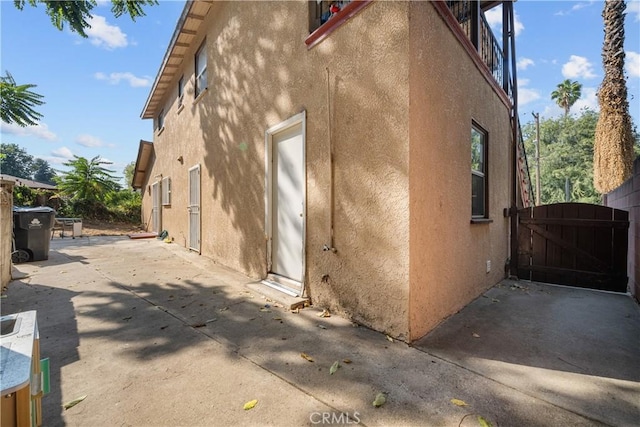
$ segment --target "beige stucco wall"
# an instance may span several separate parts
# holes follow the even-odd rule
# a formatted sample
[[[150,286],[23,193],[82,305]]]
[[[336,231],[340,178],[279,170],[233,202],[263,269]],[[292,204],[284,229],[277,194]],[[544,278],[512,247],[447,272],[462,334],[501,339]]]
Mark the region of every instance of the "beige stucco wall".
[[[149,184],[159,175],[172,178],[172,206],[163,208],[163,224],[178,245],[186,245],[188,234],[187,207],[187,169],[197,163],[202,165],[202,254],[258,279],[267,273],[265,231],[265,130],[300,112],[306,110],[307,208],[306,215],[306,283],[314,304],[349,315],[372,327],[406,339],[408,333],[409,261],[409,77],[408,2],[374,2],[310,51],[306,48],[308,2],[215,2],[205,23],[208,55],[209,90],[193,104],[193,56],[201,41],[196,42],[183,63],[187,84],[184,110],[177,112],[177,75],[173,85],[176,89],[166,99],[165,130],[154,138],[156,156]],[[334,148],[334,232],[336,253],[322,251],[323,244],[330,244],[331,184],[329,134]],[[143,218],[149,222],[151,197],[145,188],[143,200]]]
[[[410,31],[411,56],[410,129],[410,281],[411,287],[409,308],[411,339],[415,339],[425,334],[445,318],[460,309],[483,291],[504,277],[504,266],[509,254],[509,220],[503,217],[503,209],[509,207],[510,157],[509,110],[488,84],[460,43],[429,2],[412,2],[410,13],[412,25]],[[490,223],[471,224],[471,176],[470,139],[472,119],[488,131],[488,170]],[[486,273],[486,261],[491,261],[491,273]]]
[[[13,223],[12,219],[13,185],[13,181],[0,180],[0,285],[4,287],[11,279],[11,261],[12,239]]]

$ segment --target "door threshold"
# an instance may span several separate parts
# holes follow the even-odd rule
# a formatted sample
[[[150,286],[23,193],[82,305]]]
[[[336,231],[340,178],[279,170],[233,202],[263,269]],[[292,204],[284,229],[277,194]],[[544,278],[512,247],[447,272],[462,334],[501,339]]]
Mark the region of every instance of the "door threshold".
[[[263,284],[286,294],[293,297],[297,297],[301,296],[302,292],[302,283],[280,276],[272,274],[268,274],[267,278],[261,281]]]
[[[282,305],[286,310],[294,310],[298,308],[304,308],[310,304],[309,298],[295,297],[288,293],[283,292],[281,287],[273,287],[272,285],[265,280],[249,283],[245,285],[246,288],[263,296],[269,300],[274,301]]]

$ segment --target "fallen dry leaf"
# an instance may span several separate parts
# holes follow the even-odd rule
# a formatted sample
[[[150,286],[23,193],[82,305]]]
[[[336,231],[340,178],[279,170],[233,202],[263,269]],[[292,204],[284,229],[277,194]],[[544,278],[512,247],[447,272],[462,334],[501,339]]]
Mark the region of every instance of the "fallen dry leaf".
[[[310,362],[314,362],[314,359],[310,356],[304,352],[300,354],[300,356]]]
[[[245,411],[246,410],[249,410],[253,408],[257,405],[258,401],[259,400],[255,399],[245,403],[243,407]]]
[[[340,366],[339,362],[337,361],[335,361],[330,368],[330,372],[329,370],[330,375],[332,375],[337,371]]]
[[[86,399],[87,395],[85,395],[71,401],[64,404],[64,408],[65,410],[69,409],[73,407],[79,403]]]
[[[478,422],[481,427],[493,427],[492,423],[491,423],[483,417],[478,415],[477,418]]]
[[[380,407],[386,403],[386,394],[381,392],[377,394],[372,404],[375,407]]]
[[[347,358],[348,359],[343,359],[343,363],[348,364],[352,363],[352,360]]]
[[[386,334],[386,339],[391,342],[394,342],[394,340],[391,336],[387,335]]]
[[[327,329],[326,326],[322,325],[323,324],[318,324],[317,326],[322,329]]]
[[[473,334],[472,332],[472,336],[475,338],[480,338],[480,335],[474,332]]]
[[[330,310],[325,309],[320,313],[319,312],[318,317],[330,317],[331,315],[329,311]]]
[[[463,406],[467,406],[467,403],[459,399],[456,399],[454,398],[450,400],[454,405],[462,407]]]

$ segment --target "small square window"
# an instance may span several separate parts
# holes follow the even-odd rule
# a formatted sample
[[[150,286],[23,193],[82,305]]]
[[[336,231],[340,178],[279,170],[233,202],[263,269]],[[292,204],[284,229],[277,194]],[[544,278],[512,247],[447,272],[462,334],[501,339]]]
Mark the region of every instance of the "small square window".
[[[474,123],[471,130],[471,184],[472,190],[471,198],[472,218],[488,218],[487,199],[487,132]]]
[[[195,56],[195,98],[203,91],[208,88],[207,75],[207,66],[206,43],[206,39],[200,47],[197,52]]]

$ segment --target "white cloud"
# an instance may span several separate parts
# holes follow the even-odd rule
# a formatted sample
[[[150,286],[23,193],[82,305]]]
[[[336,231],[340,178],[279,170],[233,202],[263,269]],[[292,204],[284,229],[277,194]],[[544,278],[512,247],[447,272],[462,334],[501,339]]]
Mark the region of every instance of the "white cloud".
[[[578,112],[584,108],[588,108],[593,111],[599,111],[599,106],[597,96],[597,88],[593,87],[582,87],[582,93],[581,97],[572,107],[570,111],[574,113]]]
[[[640,77],[640,53],[631,51],[626,51],[626,70],[630,78],[631,77],[636,77],[634,78]]]
[[[529,79],[518,79],[518,106],[520,107],[537,100],[541,98],[539,91],[526,87],[529,83]]]
[[[596,77],[593,71],[593,64],[590,63],[587,58],[575,55],[571,55],[569,61],[562,66],[562,73],[565,78],[569,79],[576,78],[590,79]]]
[[[101,147],[105,145],[100,139],[91,135],[85,134],[81,134],[76,138],[76,142],[80,145],[81,145],[85,147]]]
[[[628,1],[626,10],[627,14],[635,14],[634,22],[640,22],[640,1]]]
[[[62,147],[60,148],[52,151],[51,153],[54,157],[61,158],[67,160],[68,160],[73,158],[73,154],[70,149],[66,147]]]
[[[50,141],[54,141],[57,139],[57,135],[48,128],[47,124],[43,123],[40,123],[34,126],[20,127],[14,123],[10,124],[2,123],[0,125],[1,134],[2,133],[10,134],[18,136],[30,136]]]
[[[514,11],[514,21],[515,36],[518,37],[519,35],[525,28],[523,24],[520,20],[519,15]]]
[[[126,34],[122,32],[118,26],[113,26],[107,23],[105,18],[99,15],[95,15],[87,21],[92,26],[85,31],[91,43],[97,46],[105,48],[109,50],[122,47],[126,47],[128,43]]]
[[[518,60],[516,65],[518,70],[525,70],[530,66],[536,65],[532,59],[523,57],[519,60]]]
[[[115,85],[120,83],[123,80],[128,82],[131,87],[149,87],[151,84],[151,78],[146,76],[142,77],[136,77],[133,73],[129,72],[125,72],[111,73],[107,75],[101,72],[96,72],[93,76],[98,80],[103,80]]]
[[[68,160],[67,159],[59,157],[51,156],[38,156],[38,158],[40,158],[46,161],[50,164],[53,164],[60,165]]]
[[[563,16],[570,15],[571,13],[592,5],[596,2],[593,1],[588,1],[590,2],[580,2],[575,4],[568,10],[562,10],[555,13],[554,15],[559,16]]]
[[[485,13],[485,17],[490,26],[494,31],[498,32],[502,32],[502,6],[498,6],[491,9]],[[517,37],[524,30],[524,26],[520,20],[519,15],[514,10],[514,22],[515,36]]]
[[[558,106],[558,105],[554,103],[552,104],[548,104],[543,111],[542,110],[541,116],[547,118],[555,118],[560,117],[564,115],[564,113],[563,109]]]

